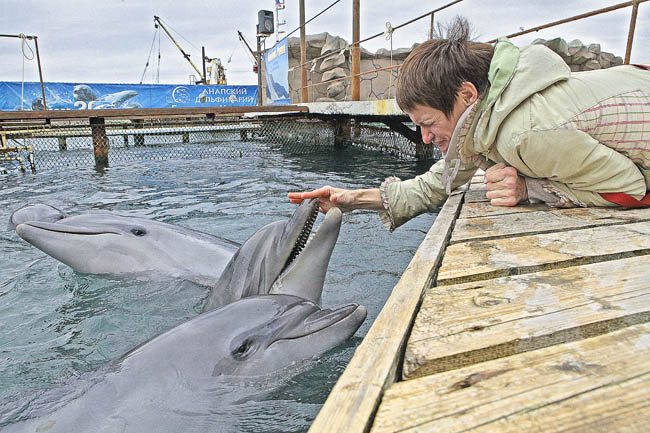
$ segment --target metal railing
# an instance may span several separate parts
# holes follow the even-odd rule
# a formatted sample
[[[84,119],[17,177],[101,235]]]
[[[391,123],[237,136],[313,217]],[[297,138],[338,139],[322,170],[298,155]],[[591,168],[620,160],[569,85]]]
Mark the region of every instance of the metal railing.
[[[574,16],[538,26],[507,35],[508,38],[513,38],[530,33],[549,28],[570,22],[579,20],[628,7],[632,8],[625,53],[624,64],[629,64],[630,60],[638,12],[639,5],[649,0],[631,0],[625,2]],[[363,76],[383,72],[387,72],[392,73],[400,68],[401,64],[378,68],[365,71],[339,78],[322,82],[311,83],[297,88],[289,89],[293,92],[299,92],[305,89],[309,89],[324,85],[329,85],[336,82],[351,80]],[[404,28],[409,25],[428,17],[430,17],[430,24],[429,39],[433,38],[435,25],[434,18],[436,13],[462,2],[464,0],[454,0],[442,6],[396,26],[391,28],[391,33]],[[345,49],[348,53],[352,53],[352,49],[367,41],[386,35],[386,32],[381,32],[370,36],[357,42],[353,41]],[[317,61],[332,55],[332,51],[309,60],[294,67],[293,69],[303,68]],[[495,38],[487,42],[492,43],[499,38]]]

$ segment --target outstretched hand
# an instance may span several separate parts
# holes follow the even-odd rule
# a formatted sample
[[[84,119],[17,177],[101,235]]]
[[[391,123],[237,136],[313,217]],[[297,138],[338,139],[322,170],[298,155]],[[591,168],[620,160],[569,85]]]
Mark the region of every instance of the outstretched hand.
[[[516,206],[519,202],[527,200],[527,190],[525,180],[522,176],[520,176],[515,168],[507,166],[503,163],[499,163],[487,169],[485,173],[485,180],[487,191],[486,197],[490,200],[491,205],[496,206]]]
[[[349,190],[340,188],[336,188],[329,186],[325,186],[315,190],[306,192],[294,192],[288,193],[288,197],[292,203],[299,204],[306,199],[315,198],[319,198],[319,208],[320,212],[325,213],[332,207],[338,207],[343,213],[354,209],[351,195]]]

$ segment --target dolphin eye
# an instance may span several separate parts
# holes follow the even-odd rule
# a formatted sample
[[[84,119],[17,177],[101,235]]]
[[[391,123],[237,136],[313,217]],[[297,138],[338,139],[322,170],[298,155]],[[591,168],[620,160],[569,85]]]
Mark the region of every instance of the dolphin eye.
[[[138,237],[145,236],[147,231],[141,228],[134,228],[130,231],[136,236],[140,236]]]
[[[232,356],[237,359],[242,360],[246,359],[253,351],[254,346],[253,341],[249,338],[247,338],[238,346],[232,351]]]

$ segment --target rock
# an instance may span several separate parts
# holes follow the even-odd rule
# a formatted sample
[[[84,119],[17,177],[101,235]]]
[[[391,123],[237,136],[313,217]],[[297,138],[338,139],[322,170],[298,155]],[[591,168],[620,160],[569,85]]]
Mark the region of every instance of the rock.
[[[600,64],[597,60],[593,59],[589,60],[581,65],[580,66],[582,71],[587,71],[601,69],[601,65]]]
[[[599,59],[599,62],[601,66],[601,68],[605,69],[610,67],[614,58],[614,55],[610,53],[605,52],[601,52]]]
[[[564,59],[568,58],[569,54],[568,45],[564,39],[560,38],[556,38],[546,42],[546,46],[558,54]]]
[[[537,45],[541,44],[542,45],[546,45],[546,41],[545,39],[537,38],[539,39],[535,39],[531,44],[532,45]]]
[[[338,53],[327,57],[322,61],[319,67],[319,71],[323,72],[330,70],[346,63],[346,56],[343,54],[338,54]]]
[[[615,66],[619,66],[623,64],[623,59],[621,58],[623,57],[617,56],[615,57],[614,57],[611,63],[612,68],[613,67]]]
[[[345,85],[340,81],[332,84],[327,88],[327,97],[330,98],[337,98],[338,95],[344,94],[345,90]]]
[[[346,70],[342,68],[338,67],[337,68],[324,72],[322,76],[322,80],[323,82],[328,81],[334,79],[345,77],[347,76]]]
[[[569,56],[572,56],[577,53],[580,49],[584,47],[584,44],[578,39],[574,39],[574,40],[568,43],[568,50]]]
[[[348,46],[347,42],[341,38],[337,36],[332,37],[331,35],[327,34],[327,38],[325,43],[322,48],[321,55],[331,52],[336,52],[340,51]]]
[[[587,47],[582,47],[577,53],[570,57],[569,63],[578,64],[582,64],[597,57],[595,54],[590,52]]]
[[[336,102],[336,100],[332,98],[324,97],[320,97],[322,98],[317,98],[316,102]]]
[[[581,70],[580,65],[576,64],[570,64],[569,66],[571,70],[571,72],[579,72]]]
[[[595,44],[590,44],[588,48],[589,52],[593,53],[598,56],[601,52],[601,48],[600,44],[594,43]]]

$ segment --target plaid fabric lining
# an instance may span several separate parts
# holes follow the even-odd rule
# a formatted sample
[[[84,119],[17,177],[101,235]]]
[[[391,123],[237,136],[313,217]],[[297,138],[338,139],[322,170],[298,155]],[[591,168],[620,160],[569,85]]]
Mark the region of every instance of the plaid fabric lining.
[[[650,169],[650,97],[641,90],[615,96],[602,101],[597,105],[577,115],[566,123],[562,127],[578,129],[588,134],[600,142],[627,156],[638,165],[646,169]]]

